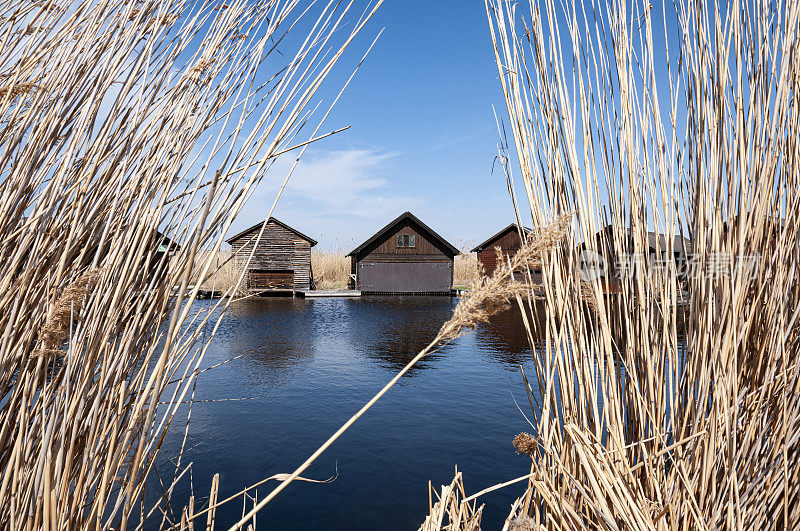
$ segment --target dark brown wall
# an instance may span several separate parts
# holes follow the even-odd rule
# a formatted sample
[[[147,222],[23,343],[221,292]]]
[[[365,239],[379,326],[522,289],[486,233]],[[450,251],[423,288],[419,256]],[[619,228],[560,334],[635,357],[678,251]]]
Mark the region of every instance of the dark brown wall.
[[[290,290],[294,289],[294,275],[291,271],[279,270],[268,270],[250,269],[248,281],[250,289],[255,290]]]
[[[504,256],[513,257],[521,246],[521,241],[517,230],[510,230],[503,235],[484,247],[482,251],[477,254],[479,263],[483,266],[484,275],[491,276],[495,270],[497,265],[496,260],[497,256],[496,247],[500,247]]]
[[[452,261],[447,252],[435,241],[427,237],[422,230],[409,220],[405,220],[382,236],[379,240],[360,252],[357,257],[357,261],[367,260],[375,262],[386,261]],[[415,235],[415,248],[397,248],[397,235]]]
[[[411,219],[406,219],[388,231],[380,238],[351,258],[351,272],[356,275],[359,262],[416,262],[439,263],[450,263],[450,285],[452,285],[452,261],[451,252],[431,237],[415,223]],[[397,235],[415,235],[415,248],[397,248]],[[360,281],[355,287],[360,290]]]
[[[294,289],[309,289],[311,272],[311,243],[275,222],[270,222],[265,229],[249,267],[249,271],[256,270],[283,271],[290,270],[294,271]],[[255,230],[230,243],[239,268],[244,266],[258,236],[260,230]],[[248,277],[248,285],[254,284],[254,290],[260,282],[254,278],[252,283]]]

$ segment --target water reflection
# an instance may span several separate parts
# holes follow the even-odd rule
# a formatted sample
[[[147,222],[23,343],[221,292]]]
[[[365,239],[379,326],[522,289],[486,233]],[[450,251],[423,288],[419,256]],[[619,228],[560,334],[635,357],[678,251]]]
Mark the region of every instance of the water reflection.
[[[243,356],[202,374],[198,379],[198,402],[193,409],[185,461],[193,463],[191,474],[177,488],[173,505],[184,506],[191,496],[207,496],[214,473],[222,473],[222,498],[275,473],[293,470],[435,336],[458,302],[448,297],[365,297],[361,299],[250,299],[233,303],[209,349],[204,368]],[[399,385],[335,443],[305,475],[322,479],[339,470],[337,481],[326,485],[298,483],[281,495],[258,517],[260,529],[414,529],[427,511],[427,481],[450,482],[454,465],[469,472],[468,488],[473,492],[529,472],[530,461],[515,454],[510,441],[520,431],[532,431],[517,407],[535,421],[541,401],[530,345],[520,310],[515,306],[421,362],[403,385]],[[486,505],[483,522],[487,529],[501,528],[517,491],[503,488],[481,499]],[[241,518],[241,501],[221,506],[217,513],[219,528],[231,525]],[[613,370],[624,383],[624,366],[618,358],[610,368],[592,359],[595,378]],[[543,348],[543,311],[527,315],[535,324],[534,347]],[[183,441],[182,429],[175,429],[165,445],[165,455],[175,456]],[[146,493],[151,506],[164,494],[159,479],[155,476]],[[522,364],[533,388],[529,404],[517,367]],[[213,402],[221,398],[249,398],[253,400]],[[392,474],[392,489],[386,489],[387,470]],[[556,379],[553,391],[558,397],[562,383]],[[163,460],[160,469],[162,473],[172,464]],[[567,340],[562,354],[570,354]]]
[[[360,343],[362,352],[382,367],[394,371],[400,370],[420,351],[425,348],[436,335],[444,322],[451,317],[456,302],[448,297],[365,297],[353,305],[355,316],[352,333],[354,343]],[[406,375],[411,376],[423,370],[433,367],[442,354],[448,350],[449,346],[445,347],[421,360]]]
[[[184,462],[193,462],[191,471],[176,487],[172,506],[184,506],[192,496],[207,497],[214,474],[221,473],[221,499],[274,474],[293,470],[418,352],[428,344],[451,314],[458,300],[447,297],[366,297],[359,299],[252,299],[233,302],[208,350],[202,368],[217,367],[198,376],[197,403],[193,408]],[[528,429],[509,391],[526,407],[520,376],[504,369],[522,360],[527,347],[519,316],[510,311],[507,323],[495,322],[493,351],[488,354],[473,334],[459,339],[423,361],[418,367],[351,428],[304,475],[322,480],[338,470],[338,480],[326,485],[298,483],[274,500],[259,516],[259,529],[408,529],[417,527],[427,508],[427,482],[451,481],[454,465],[470,471],[469,488],[474,492],[528,472],[529,462],[514,453],[510,442],[518,432]],[[503,490],[485,496],[484,524],[489,528],[501,528],[514,492]],[[225,529],[241,518],[240,499],[217,509],[218,526]],[[184,442],[181,427],[169,433],[163,450],[172,458]],[[150,508],[164,495],[159,478],[154,476],[145,494]],[[159,461],[159,474],[171,473],[171,461]],[[392,475],[392,489],[385,490],[387,471]],[[242,397],[250,400],[217,400]]]
[[[241,363],[245,369],[239,373],[248,379],[253,386],[267,384],[271,386],[284,384],[300,367],[314,360],[315,350],[309,341],[309,332],[313,325],[313,309],[309,301],[289,298],[253,298],[235,302],[225,317],[226,325],[220,330],[221,334],[216,340],[224,344],[228,351],[230,358],[245,354],[237,363]]]
[[[488,323],[481,323],[476,330],[476,341],[481,350],[493,361],[501,363],[511,370],[516,370],[518,366],[532,360],[532,354],[531,345],[520,308],[514,304],[510,309],[492,316]],[[544,338],[545,322],[543,309],[540,305],[533,311],[526,308],[527,319],[530,325],[534,348],[538,351],[544,346]]]

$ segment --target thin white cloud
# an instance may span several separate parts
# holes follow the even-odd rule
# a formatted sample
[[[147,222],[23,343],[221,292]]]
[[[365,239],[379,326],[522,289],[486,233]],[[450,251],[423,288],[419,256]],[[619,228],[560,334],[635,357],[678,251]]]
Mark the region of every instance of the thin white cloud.
[[[293,199],[304,199],[312,202],[317,213],[344,214],[365,218],[379,216],[388,209],[410,208],[421,203],[417,198],[405,196],[394,191],[390,183],[382,176],[387,163],[398,155],[394,153],[386,153],[373,150],[354,149],[350,150],[326,151],[311,153],[303,158],[288,184],[289,196]],[[282,172],[279,164],[275,175],[285,175],[291,162],[287,160],[285,167]]]
[[[396,215],[406,210],[414,210],[426,204],[422,198],[401,194],[385,176],[385,169],[398,154],[365,149],[307,152],[291,177],[274,215],[289,224],[297,223],[297,228],[313,236],[324,234],[322,243],[333,243],[337,241],[347,241],[363,232],[377,229],[375,223],[384,222],[389,214]],[[238,218],[235,228],[241,229],[258,222],[266,216],[278,190],[295,160],[290,156],[277,160]]]
[[[346,204],[376,190],[385,189],[387,184],[385,179],[378,176],[385,162],[395,155],[366,150],[346,150],[340,151],[317,152],[303,158],[289,182],[289,189],[301,196],[324,204],[339,205]]]

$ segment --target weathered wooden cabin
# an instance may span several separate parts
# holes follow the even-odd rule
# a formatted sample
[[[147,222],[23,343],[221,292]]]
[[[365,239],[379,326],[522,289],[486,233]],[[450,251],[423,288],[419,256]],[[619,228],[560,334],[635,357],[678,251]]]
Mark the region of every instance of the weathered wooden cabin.
[[[302,290],[313,289],[313,276],[311,268],[311,249],[318,242],[275,218],[269,218],[247,269],[246,276],[246,289],[252,293],[291,293]],[[264,223],[260,222],[226,240],[231,245],[237,266],[244,269]]]
[[[387,225],[349,254],[351,261],[351,286],[364,293],[405,294],[450,294],[453,280],[453,258],[461,252],[408,211]]]
[[[512,223],[479,245],[474,248],[471,252],[477,253],[477,258],[479,263],[482,267],[483,273],[487,276],[491,276],[497,268],[497,248],[500,248],[503,258],[512,258],[520,248],[522,244],[522,240],[520,236],[520,232],[526,236],[530,234],[531,230]]]
[[[154,236],[149,239],[147,246],[151,251],[149,265],[149,276],[152,277],[165,271],[168,266],[170,260],[173,255],[180,250],[180,245],[173,241],[168,237],[159,231],[155,231]]]
[[[578,246],[579,267],[588,281],[598,277],[605,292],[615,292],[619,290],[620,281],[623,276],[637,274],[641,267],[636,261],[645,259],[641,253],[634,253],[633,237],[629,228],[625,232],[625,236],[619,244],[613,240],[614,226],[608,225],[595,235],[594,241],[584,242]],[[675,267],[679,281],[685,279],[691,250],[691,241],[676,234],[671,249],[665,235],[647,232],[647,252],[649,260],[655,269],[668,266]]]

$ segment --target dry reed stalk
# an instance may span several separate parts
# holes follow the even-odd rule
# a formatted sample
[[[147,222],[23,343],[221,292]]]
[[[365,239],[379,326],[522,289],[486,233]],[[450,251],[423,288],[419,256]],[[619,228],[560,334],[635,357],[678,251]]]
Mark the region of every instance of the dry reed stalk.
[[[420,527],[418,531],[437,531],[449,529],[458,529],[466,531],[479,531],[483,505],[477,508],[475,503],[462,502],[466,495],[464,487],[462,474],[456,469],[454,478],[450,485],[441,485],[441,493],[435,490],[429,484],[429,500],[435,495],[438,499],[430,508],[429,515]]]
[[[327,1],[306,10],[293,0],[236,1],[216,12],[212,3],[170,0],[166,2],[34,4],[0,0],[2,40],[0,47],[0,71],[4,75],[0,111],[0,468],[0,528],[120,529],[159,525],[148,517],[162,511],[161,525],[190,523],[197,511],[173,509],[172,493],[192,465],[181,466],[182,447],[172,472],[154,468],[165,437],[194,388],[208,345],[231,298],[200,308],[192,304],[203,285],[221,286],[230,295],[242,280],[218,265],[223,236],[278,154],[323,137],[315,133],[303,142],[317,92],[343,52],[370,19],[380,1],[356,15],[354,5]],[[145,487],[154,480],[165,494],[153,507],[145,507]],[[160,231],[180,246],[168,252],[158,253]],[[278,52],[275,44],[288,32],[304,36]],[[200,84],[190,79],[194,65],[204,64]],[[24,31],[36,22],[37,32]]]
[[[575,238],[543,262],[541,347],[533,355],[536,378],[526,389],[540,393],[543,404],[534,410],[535,434],[517,440],[518,450],[531,455],[532,469],[526,491],[514,504],[504,529],[524,526],[531,529],[797,529],[800,525],[800,373],[795,358],[800,349],[800,285],[797,281],[800,220],[800,94],[797,89],[800,72],[800,3],[677,2],[669,24],[666,3],[656,9],[646,2],[565,5],[549,0],[522,7],[507,0],[486,0],[486,8],[514,150],[534,224],[558,211],[575,210]],[[607,295],[599,279],[583,281],[576,266],[580,241],[610,261],[626,256],[636,263]],[[682,235],[691,238],[691,270],[686,279],[678,278],[672,248]],[[663,234],[667,245],[650,254],[648,230]],[[584,311],[587,293],[594,293],[595,311]],[[606,223],[611,226],[598,245],[595,236]],[[759,257],[751,273],[746,269],[751,254]]]

